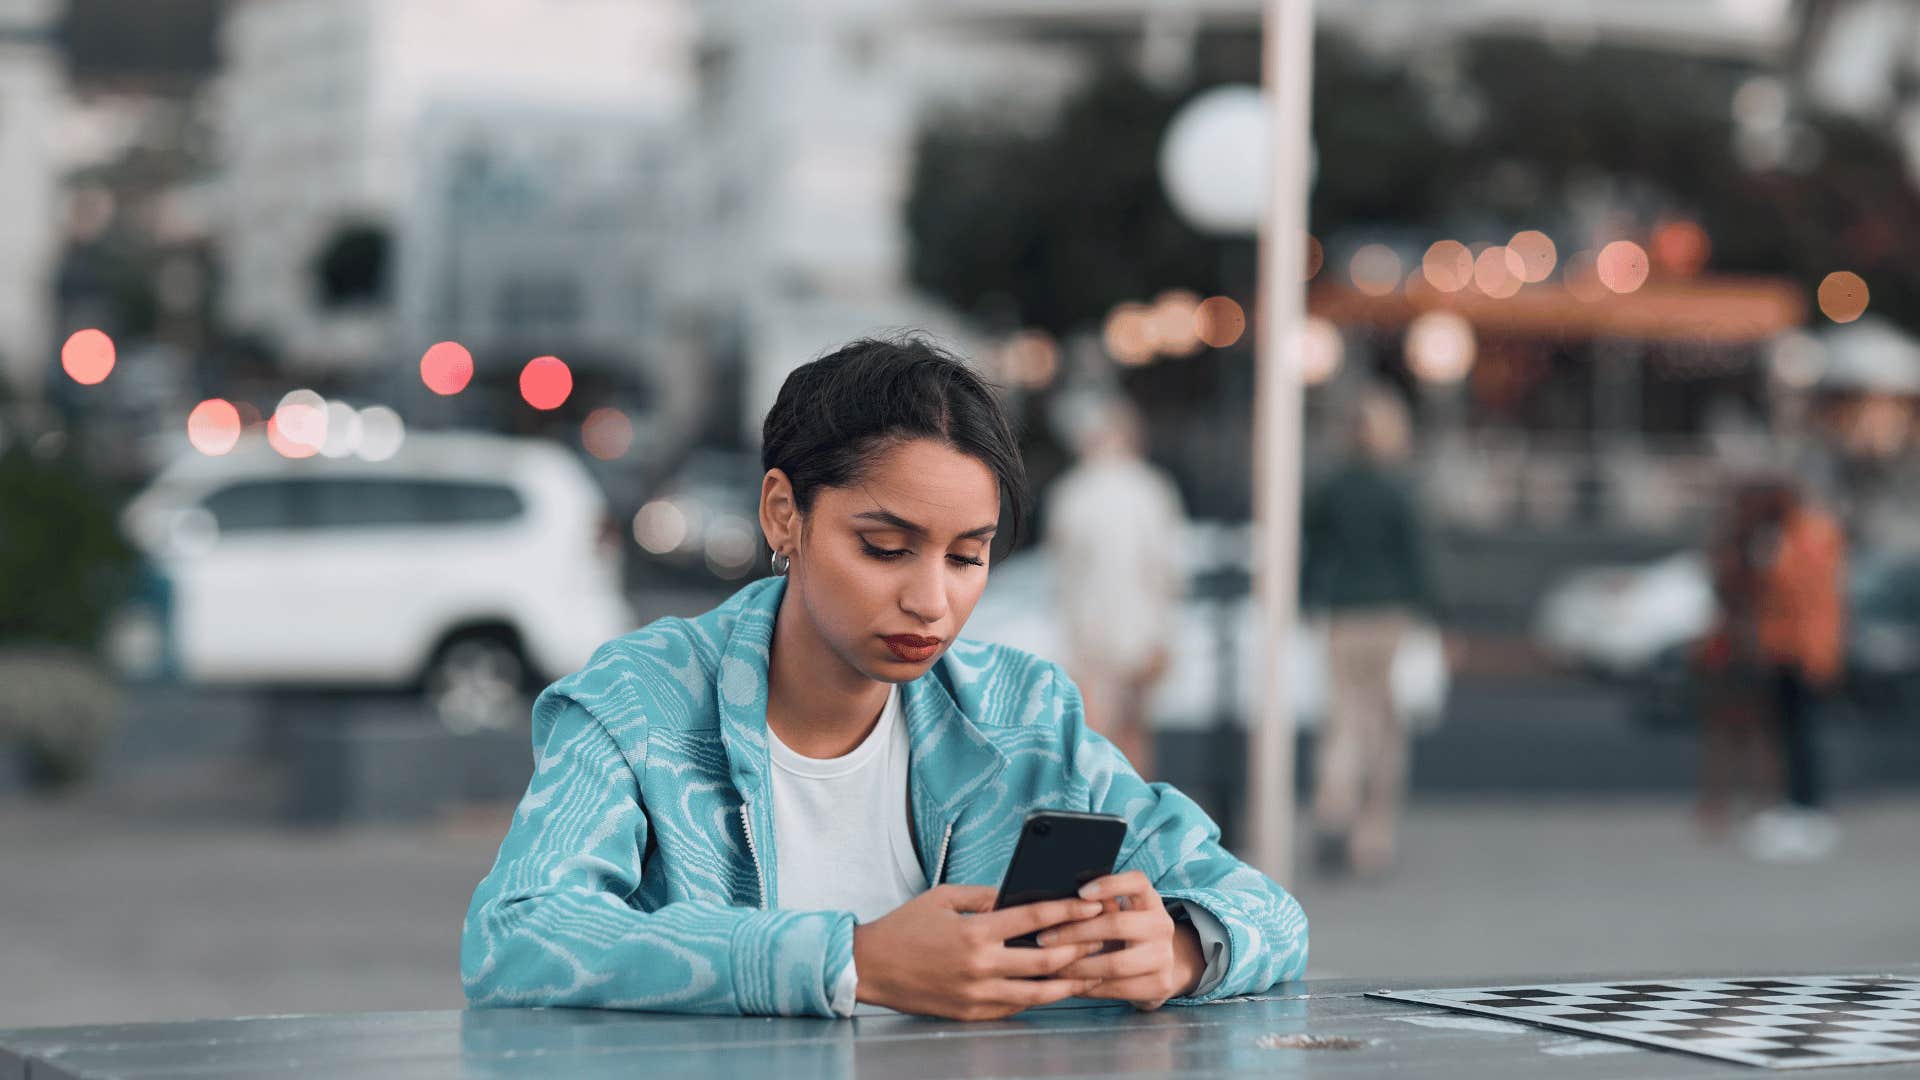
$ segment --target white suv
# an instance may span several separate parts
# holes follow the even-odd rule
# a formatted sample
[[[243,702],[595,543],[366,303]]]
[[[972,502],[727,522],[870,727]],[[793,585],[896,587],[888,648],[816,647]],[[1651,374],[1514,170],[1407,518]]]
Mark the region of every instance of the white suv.
[[[223,457],[189,454],[173,462],[127,507],[123,526],[170,586],[157,633],[143,634],[188,682],[253,686],[420,688],[449,727],[503,726],[524,708],[523,692],[583,664],[598,644],[633,629],[636,619],[621,593],[621,531],[609,516],[604,494],[579,460],[552,442],[478,434],[413,432],[390,460],[284,458],[252,436]]]

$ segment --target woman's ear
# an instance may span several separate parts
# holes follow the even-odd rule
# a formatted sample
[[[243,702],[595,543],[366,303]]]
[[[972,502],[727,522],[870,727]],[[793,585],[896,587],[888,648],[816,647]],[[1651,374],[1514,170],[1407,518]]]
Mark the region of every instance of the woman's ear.
[[[791,556],[798,547],[800,518],[791,483],[784,471],[776,468],[768,471],[764,476],[759,504],[760,524],[771,551]]]

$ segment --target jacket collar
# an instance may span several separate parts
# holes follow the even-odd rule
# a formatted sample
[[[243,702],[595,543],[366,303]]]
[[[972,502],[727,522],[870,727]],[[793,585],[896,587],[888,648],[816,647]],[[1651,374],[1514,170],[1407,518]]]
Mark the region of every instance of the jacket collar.
[[[928,672],[901,687],[901,701],[910,740],[909,793],[915,837],[929,884],[937,884],[946,833],[972,797],[992,784],[1007,762],[958,704],[949,684],[951,660],[944,654]],[[733,784],[746,803],[754,846],[763,862],[768,907],[774,906],[774,831],[770,793],[771,760],[766,718],[771,647],[776,618],[788,579],[775,577],[752,583],[735,596],[736,616],[721,653],[716,686],[720,735]]]

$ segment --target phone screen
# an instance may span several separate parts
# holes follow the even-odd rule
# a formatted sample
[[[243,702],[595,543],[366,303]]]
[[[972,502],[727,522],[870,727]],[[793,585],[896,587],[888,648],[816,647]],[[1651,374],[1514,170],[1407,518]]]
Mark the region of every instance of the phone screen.
[[[1037,811],[1028,815],[995,903],[997,909],[1043,901],[1073,898],[1084,883],[1111,874],[1126,832],[1126,821],[1118,816],[1064,811]],[[1007,945],[1031,947],[1036,944],[1031,934],[1010,940]]]

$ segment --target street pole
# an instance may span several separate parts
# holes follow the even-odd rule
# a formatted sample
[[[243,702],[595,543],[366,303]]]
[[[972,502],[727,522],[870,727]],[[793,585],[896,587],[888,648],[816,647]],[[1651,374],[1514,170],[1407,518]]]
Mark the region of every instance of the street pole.
[[[1261,224],[1256,349],[1255,462],[1256,574],[1263,629],[1260,653],[1265,676],[1248,764],[1248,834],[1255,866],[1279,881],[1289,879],[1294,802],[1294,719],[1288,669],[1297,615],[1302,433],[1302,388],[1299,360],[1305,313],[1304,279],[1309,157],[1313,0],[1266,0],[1263,21],[1264,84],[1272,107],[1268,204]]]

